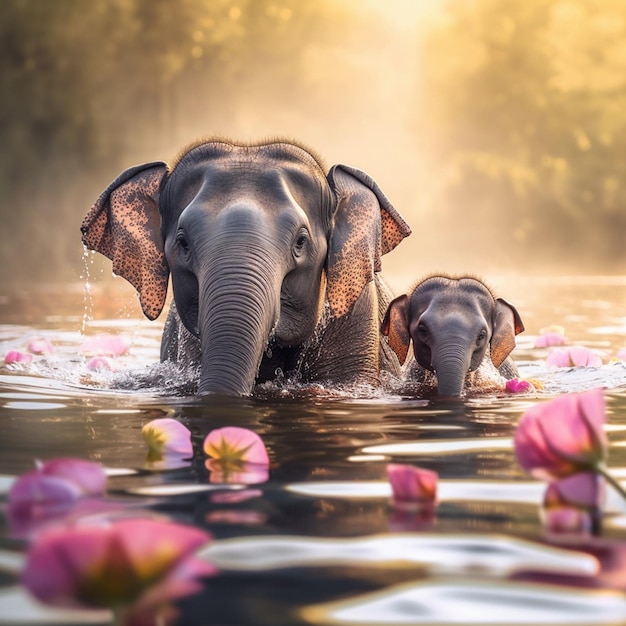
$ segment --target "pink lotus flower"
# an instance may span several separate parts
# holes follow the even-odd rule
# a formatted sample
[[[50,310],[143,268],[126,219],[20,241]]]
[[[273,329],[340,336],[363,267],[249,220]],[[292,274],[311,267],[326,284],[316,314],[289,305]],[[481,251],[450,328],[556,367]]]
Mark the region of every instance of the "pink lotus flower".
[[[269,476],[269,459],[265,445],[259,435],[249,429],[238,427],[223,427],[210,432],[205,439],[203,446],[205,453],[212,458],[206,461],[205,465],[211,473],[210,478],[211,482],[220,483],[232,483],[253,484],[267,481]]]
[[[565,477],[578,472],[597,471],[606,459],[608,452],[608,442],[603,428],[606,421],[604,392],[601,388],[578,394],[567,394],[534,406],[525,413],[519,423],[514,438],[514,445],[518,460],[524,469],[535,477],[546,480]]]
[[[103,356],[95,356],[88,361],[86,367],[91,371],[118,371],[120,368],[119,364],[111,357]]]
[[[28,342],[27,348],[30,353],[39,355],[52,353],[54,351],[54,347],[52,345],[48,340],[42,338],[38,338],[32,340]]]
[[[5,363],[8,364],[19,363],[23,363],[27,364],[32,362],[33,358],[32,354],[19,351],[20,350],[10,350],[5,356]]]
[[[558,348],[549,353],[546,359],[546,365],[553,367],[571,367],[588,366],[597,367],[602,365],[602,359],[596,355],[588,348],[580,346],[575,346],[567,348]]]
[[[90,356],[119,356],[125,354],[131,346],[131,342],[130,338],[124,335],[115,335],[103,333],[88,338],[84,341],[80,349],[81,353]]]
[[[387,471],[388,479],[391,485],[394,504],[404,507],[419,507],[425,505],[433,505],[436,501],[438,478],[438,474],[433,471],[405,464],[387,464]]]
[[[198,589],[197,577],[210,575],[215,572],[213,567],[196,559],[192,554],[209,541],[211,536],[196,528],[148,519],[132,519],[101,525],[85,525],[47,531],[38,536],[29,548],[21,582],[38,600],[51,605],[62,607],[118,608],[122,606],[135,606],[140,614],[149,605],[162,604],[164,600],[194,592]]]
[[[159,460],[163,455],[172,454],[187,458],[193,456],[193,447],[191,441],[191,433],[188,428],[177,420],[172,418],[158,418],[146,424],[142,427],[142,434],[149,447],[151,460]]]

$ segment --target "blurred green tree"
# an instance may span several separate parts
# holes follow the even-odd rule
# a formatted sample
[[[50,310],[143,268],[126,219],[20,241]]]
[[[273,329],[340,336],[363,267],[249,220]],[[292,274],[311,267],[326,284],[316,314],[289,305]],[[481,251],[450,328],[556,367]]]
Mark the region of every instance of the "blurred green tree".
[[[5,0],[0,3],[0,140],[0,216],[3,234],[0,247],[0,281],[20,281],[25,279],[60,280],[79,276],[80,220],[107,182],[131,163],[169,157],[191,139],[189,128],[201,128],[204,135],[217,134],[238,111],[234,103],[241,98],[259,97],[259,91],[277,89],[296,91],[303,82],[298,60],[305,52],[305,41],[325,36],[325,3],[312,0],[35,0]]]
[[[457,249],[465,249],[469,259],[487,251],[494,258],[523,264],[573,270],[626,269],[626,114],[626,4],[621,0],[474,0],[467,2],[449,2],[425,40],[421,79],[422,91],[429,95],[419,134],[437,157],[437,214],[433,219],[435,228],[443,228]]]

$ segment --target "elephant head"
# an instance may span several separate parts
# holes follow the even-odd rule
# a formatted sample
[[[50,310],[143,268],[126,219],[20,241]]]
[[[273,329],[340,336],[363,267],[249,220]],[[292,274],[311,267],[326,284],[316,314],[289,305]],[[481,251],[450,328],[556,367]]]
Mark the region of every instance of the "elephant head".
[[[494,365],[499,368],[515,347],[515,336],[525,330],[522,321],[516,309],[503,299],[494,297],[488,287],[478,280],[466,277],[452,278],[445,276],[434,276],[423,281],[408,295],[401,295],[390,303],[382,325],[382,333],[388,336],[390,344],[401,362],[405,361],[411,340],[416,361],[424,368],[435,373],[437,377],[439,396],[459,396],[462,392],[466,374],[476,370],[488,355]]]
[[[311,339],[327,302],[331,319],[348,315],[365,287],[380,268],[380,258],[411,232],[373,180],[359,170],[336,164],[326,176],[319,160],[304,148],[286,141],[241,146],[221,139],[192,144],[170,166],[163,162],[149,163],[125,170],[102,194],[82,223],[83,244],[113,259],[113,271],[126,279],[137,289],[143,311],[150,320],[158,317],[165,303],[170,273],[176,308],[187,331],[198,338],[201,348],[199,393],[250,394],[269,341],[279,348],[297,348]]]

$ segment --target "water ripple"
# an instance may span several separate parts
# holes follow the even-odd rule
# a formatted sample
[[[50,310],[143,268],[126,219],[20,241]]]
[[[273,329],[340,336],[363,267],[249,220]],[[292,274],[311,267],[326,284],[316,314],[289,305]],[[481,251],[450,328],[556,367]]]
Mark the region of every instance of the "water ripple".
[[[512,582],[494,582],[436,581],[425,583],[403,585],[350,599],[303,609],[301,614],[308,622],[341,625],[384,624],[388,626],[415,624],[441,625],[462,624],[535,625],[539,624],[593,626],[622,624],[626,615],[626,598],[621,594],[603,591],[574,590],[561,587],[551,587]]]
[[[399,533],[348,539],[314,538],[292,536],[252,537],[217,540],[200,554],[221,570],[260,571],[291,567],[354,566],[366,563],[372,566],[419,566],[436,575],[466,572],[471,575],[478,572],[486,576],[507,576],[520,571],[559,573],[571,575],[592,576],[598,572],[598,561],[590,555],[496,534],[446,535],[430,533]]]

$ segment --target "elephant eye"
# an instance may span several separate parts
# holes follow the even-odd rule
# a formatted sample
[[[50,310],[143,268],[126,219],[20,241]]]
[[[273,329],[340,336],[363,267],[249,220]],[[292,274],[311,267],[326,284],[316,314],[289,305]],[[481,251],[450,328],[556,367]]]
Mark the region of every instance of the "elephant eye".
[[[487,335],[487,331],[484,329],[480,331],[480,332],[477,339],[477,344],[479,344],[483,342],[486,339]]]
[[[179,232],[176,237],[176,241],[180,249],[184,255],[189,255],[190,249],[189,243],[184,233],[185,232]]]
[[[305,250],[307,243],[309,240],[309,236],[307,231],[303,229],[298,234],[294,242],[293,249],[293,255],[297,258],[301,256]]]
[[[428,334],[428,329],[424,323],[419,323],[417,328],[417,332],[420,339],[424,341],[428,338],[429,332]]]

